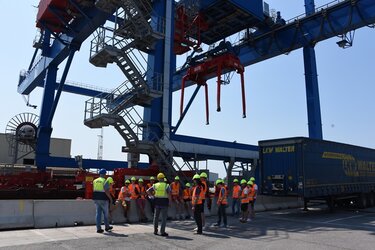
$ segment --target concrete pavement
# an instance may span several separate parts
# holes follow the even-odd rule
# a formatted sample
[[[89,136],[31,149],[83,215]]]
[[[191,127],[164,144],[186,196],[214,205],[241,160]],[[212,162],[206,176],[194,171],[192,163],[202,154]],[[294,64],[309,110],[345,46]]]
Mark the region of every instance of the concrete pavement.
[[[113,233],[97,234],[94,226],[82,226],[66,228],[37,229],[5,231],[0,231],[0,247],[7,249],[113,249],[202,249],[289,249],[302,249],[306,250],[313,249],[373,249],[375,242],[375,208],[358,211],[354,210],[343,210],[331,213],[324,209],[318,208],[306,212],[298,209],[283,210],[258,213],[256,219],[249,223],[243,224],[233,217],[229,217],[229,229],[210,227],[201,235],[194,235],[192,229],[196,226],[192,220],[167,222],[169,237],[154,236],[151,224],[114,225]],[[215,217],[210,217],[207,222],[211,225],[215,222]]]

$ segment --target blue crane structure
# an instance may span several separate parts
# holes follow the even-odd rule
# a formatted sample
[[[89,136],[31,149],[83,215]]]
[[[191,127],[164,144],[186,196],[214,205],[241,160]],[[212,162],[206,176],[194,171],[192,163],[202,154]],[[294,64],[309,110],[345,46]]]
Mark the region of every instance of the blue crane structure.
[[[320,108],[317,72],[314,46],[320,41],[337,36],[344,37],[346,33],[359,28],[372,25],[375,21],[375,2],[371,0],[337,0],[316,9],[313,0],[305,0],[306,13],[287,22],[279,14],[271,16],[262,0],[247,1],[243,0],[183,0],[179,1],[167,0],[40,0],[37,20],[42,36],[35,45],[36,49],[26,74],[21,75],[18,87],[19,94],[27,95],[37,87],[44,87],[37,138],[35,163],[40,171],[49,166],[96,168],[104,166],[109,169],[128,166],[127,162],[103,161],[84,159],[79,163],[73,158],[51,157],[49,151],[52,122],[60,96],[63,91],[92,97],[85,103],[85,125],[91,128],[100,128],[104,126],[113,126],[125,140],[123,151],[134,157],[128,162],[141,167],[155,161],[170,175],[187,167],[193,169],[189,162],[195,159],[206,159],[221,160],[229,163],[227,173],[231,173],[233,162],[254,163],[258,157],[258,146],[181,135],[177,134],[178,128],[202,85],[207,92],[207,80],[217,77],[218,99],[218,112],[220,108],[220,95],[221,75],[234,70],[240,71],[245,67],[303,47],[306,88],[309,138],[323,139]],[[106,92],[65,84],[71,63],[80,45],[94,33],[90,49],[90,62],[98,67],[105,67],[110,63],[116,63],[128,80],[112,91]],[[176,124],[172,125],[172,93],[194,84],[195,90],[185,108],[181,103],[181,116]],[[187,52],[192,52],[180,70],[176,68],[176,57]],[[224,39],[237,33],[244,34],[237,44],[231,44]],[[137,163],[138,154],[148,154],[150,163]],[[58,66],[66,59],[61,79],[57,81]],[[186,162],[181,166],[172,157],[180,157]],[[245,97],[243,92],[243,112],[246,117]],[[143,115],[139,114],[136,106],[144,107]],[[209,45],[209,50],[203,51],[202,44]],[[339,44],[345,47],[346,40]]]

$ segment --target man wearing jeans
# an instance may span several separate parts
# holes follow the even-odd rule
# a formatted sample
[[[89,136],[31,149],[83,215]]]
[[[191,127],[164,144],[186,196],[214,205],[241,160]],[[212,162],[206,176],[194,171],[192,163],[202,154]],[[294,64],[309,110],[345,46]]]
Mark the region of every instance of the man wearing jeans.
[[[154,200],[155,207],[154,218],[153,222],[154,226],[154,234],[158,236],[158,224],[160,213],[162,217],[162,219],[160,233],[161,236],[168,236],[168,233],[165,232],[166,223],[168,214],[168,206],[169,206],[171,190],[169,185],[164,181],[165,177],[166,176],[162,173],[157,174],[157,178],[159,182],[155,184],[147,190],[147,192],[150,196],[154,191],[155,202]]]
[[[96,223],[97,233],[102,233],[104,232],[102,228],[101,227],[101,222],[102,212],[104,216],[105,231],[110,231],[114,228],[113,227],[109,225],[108,216],[108,212],[109,202],[113,203],[112,202],[112,198],[110,194],[109,189],[110,185],[109,184],[104,177],[105,177],[106,171],[105,169],[101,169],[99,173],[100,174],[99,178],[95,179],[93,182],[93,198],[96,208]]]
[[[239,181],[238,179],[234,179],[233,181],[232,196],[232,216],[239,215],[240,205],[240,199],[241,191],[242,193],[241,187],[238,183]]]

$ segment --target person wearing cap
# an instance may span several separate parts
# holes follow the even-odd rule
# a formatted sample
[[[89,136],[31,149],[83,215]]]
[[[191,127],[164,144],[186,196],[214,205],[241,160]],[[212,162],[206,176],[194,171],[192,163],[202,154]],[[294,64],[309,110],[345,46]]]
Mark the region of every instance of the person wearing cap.
[[[247,220],[248,216],[249,198],[249,189],[247,185],[247,181],[244,179],[242,179],[240,183],[242,188],[241,197],[240,195],[241,201],[241,215],[240,222],[245,223]]]
[[[96,208],[96,225],[97,233],[102,233],[104,232],[102,228],[101,227],[101,221],[102,213],[104,217],[105,231],[110,231],[114,228],[113,227],[109,225],[108,212],[109,202],[112,203],[112,198],[109,191],[109,183],[105,180],[106,170],[102,168],[99,172],[99,177],[94,180],[93,183],[93,198]]]
[[[239,183],[239,181],[238,179],[234,179],[233,181],[232,196],[232,216],[239,215],[240,209],[240,203],[241,187],[238,183]]]
[[[173,181],[170,185],[171,189],[171,197],[172,201],[175,205],[176,209],[176,215],[175,219],[183,219],[182,213],[181,194],[182,193],[181,190],[180,180],[179,176],[176,176],[174,179],[174,183]]]
[[[121,203],[121,205],[123,209],[123,213],[127,223],[129,223],[129,217],[128,217],[130,206],[130,197],[131,195],[128,187],[129,187],[130,182],[129,180],[125,180],[125,183],[123,187],[121,187],[118,197],[118,199]]]
[[[168,233],[165,231],[168,213],[168,209],[170,200],[170,196],[171,190],[169,185],[164,181],[165,177],[164,173],[159,173],[157,176],[158,183],[156,183],[146,191],[148,195],[151,195],[154,191],[155,201],[155,209],[153,222],[154,228],[154,234],[158,236],[158,224],[160,215],[161,213],[161,226],[160,230],[161,236],[168,236]]]
[[[207,197],[209,197],[209,191],[207,181],[207,177],[208,177],[206,173],[204,172],[203,171],[200,175],[200,179],[202,187],[202,190],[204,194],[202,197],[203,198],[202,203],[202,212],[201,210],[202,221],[203,229],[206,229],[205,216],[204,212],[204,208],[205,202]]]
[[[217,200],[218,212],[218,222],[213,226],[220,226],[222,218],[223,218],[223,227],[226,228],[227,226],[227,221],[226,208],[228,203],[227,200],[227,190],[225,187],[224,182],[222,179],[218,179],[217,181],[216,179],[216,187],[218,188],[219,192]]]
[[[196,235],[197,234],[202,234],[203,228],[202,216],[203,206],[203,198],[205,197],[204,188],[202,184],[201,179],[199,174],[195,174],[193,177],[193,180],[195,184],[192,194],[192,210],[194,214],[194,218],[197,225]]]
[[[191,197],[192,191],[190,183],[186,183],[185,186],[185,188],[183,190],[183,199],[185,211],[186,214],[185,219],[191,219]]]
[[[144,179],[140,178],[138,180],[139,191],[139,195],[137,199],[136,200],[137,207],[139,212],[139,222],[147,222],[147,218],[145,213],[146,197],[146,191],[143,180]]]
[[[155,208],[154,203],[154,197],[155,199],[154,195],[155,193],[153,192],[155,191],[151,192],[151,194],[146,196],[146,198],[148,201],[150,205],[152,216],[154,216],[154,212]],[[146,186],[146,190],[147,190],[155,184],[155,177],[153,176],[150,177],[150,181]]]

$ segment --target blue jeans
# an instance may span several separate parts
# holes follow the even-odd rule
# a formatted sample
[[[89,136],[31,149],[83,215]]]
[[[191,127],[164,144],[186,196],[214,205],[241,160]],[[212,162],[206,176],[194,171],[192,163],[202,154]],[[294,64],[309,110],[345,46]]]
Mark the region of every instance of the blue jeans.
[[[234,199],[236,198],[232,199],[232,215],[239,215],[240,207],[240,200],[238,199]]]
[[[104,218],[104,222],[106,230],[107,229],[109,228],[108,215],[108,211],[109,201],[107,200],[94,200],[96,207],[96,226],[97,230],[100,230],[101,228],[101,220],[102,214],[103,212]]]

